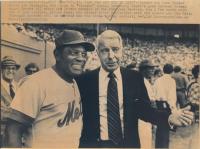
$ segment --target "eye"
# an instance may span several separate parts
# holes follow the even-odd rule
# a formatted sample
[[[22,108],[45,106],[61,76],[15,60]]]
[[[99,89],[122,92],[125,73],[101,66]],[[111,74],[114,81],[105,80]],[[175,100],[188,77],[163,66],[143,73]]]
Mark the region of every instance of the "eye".
[[[82,57],[87,57],[87,53],[85,52],[80,53],[82,54]]]
[[[119,48],[118,47],[114,47],[113,46],[112,51],[115,52],[119,51]]]
[[[74,55],[79,55],[79,51],[71,51],[71,54]]]
[[[109,50],[108,48],[104,48],[100,50],[102,53],[106,53],[110,51]]]

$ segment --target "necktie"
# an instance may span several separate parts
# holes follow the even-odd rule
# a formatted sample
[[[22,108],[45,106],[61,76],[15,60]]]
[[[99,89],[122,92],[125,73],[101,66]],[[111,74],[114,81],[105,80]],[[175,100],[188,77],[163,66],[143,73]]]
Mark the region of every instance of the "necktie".
[[[13,99],[15,95],[15,93],[13,89],[13,86],[10,82],[9,87],[10,91],[10,95],[12,98]]]
[[[110,79],[108,84],[107,95],[107,112],[108,130],[109,140],[111,140],[117,145],[119,145],[121,143],[122,139],[122,130],[120,117],[119,106],[118,96],[117,83],[115,79],[115,75],[112,73],[111,72],[108,76]]]

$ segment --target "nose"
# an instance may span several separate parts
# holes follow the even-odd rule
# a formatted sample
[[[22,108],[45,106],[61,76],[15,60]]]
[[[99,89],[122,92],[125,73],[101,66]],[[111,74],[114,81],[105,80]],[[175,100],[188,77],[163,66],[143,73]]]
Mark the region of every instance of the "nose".
[[[113,59],[115,55],[113,51],[110,49],[108,55],[109,58],[112,59]]]
[[[8,69],[9,74],[10,73],[14,73],[15,71],[15,69]]]
[[[81,61],[86,61],[86,56],[83,56],[81,52],[80,52],[76,59],[78,59],[76,60],[83,62]]]

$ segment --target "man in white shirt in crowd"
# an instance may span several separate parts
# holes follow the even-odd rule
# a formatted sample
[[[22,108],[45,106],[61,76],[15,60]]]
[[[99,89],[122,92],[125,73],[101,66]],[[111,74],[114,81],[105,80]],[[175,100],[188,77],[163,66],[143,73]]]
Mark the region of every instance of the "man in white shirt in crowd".
[[[15,95],[17,88],[18,88],[17,83],[14,79],[15,76],[17,71],[20,67],[20,65],[14,60],[12,56],[6,56],[2,58],[1,65],[1,147],[4,147],[5,145],[5,127],[7,122],[6,118],[10,110],[9,107],[11,102]]]
[[[94,45],[84,40],[84,36],[80,32],[72,30],[64,30],[61,34],[55,41],[56,47],[54,51],[54,55],[56,60],[56,64],[50,68],[45,69],[37,73],[31,75],[29,79],[22,84],[17,93],[16,96],[11,104],[12,111],[9,116],[10,120],[7,127],[8,139],[8,147],[22,147],[21,137],[25,132],[25,147],[53,147],[77,148],[79,143],[79,139],[81,135],[82,125],[82,106],[79,91],[74,77],[81,74],[87,59],[87,51],[92,51],[95,49]]]
[[[139,64],[139,72],[143,75],[144,79],[144,83],[147,90],[148,95],[150,100],[152,104],[152,106],[154,105],[156,98],[154,87],[152,83],[153,83],[155,67],[157,66],[151,61],[146,59]],[[151,141],[153,141],[152,130],[152,124],[148,122],[142,121],[144,120],[139,120],[138,125],[139,131],[139,135],[141,143],[141,148],[152,148],[154,143]]]
[[[156,99],[162,101],[166,101],[164,102],[163,103],[163,109],[167,108],[168,106],[168,104],[173,114],[173,111],[176,111],[176,104],[177,100],[176,91],[176,83],[174,79],[173,79],[171,75],[173,71],[173,66],[170,64],[165,64],[163,68],[164,75],[156,80],[155,83]],[[155,147],[158,148],[168,148],[169,146],[169,129],[163,128],[162,126],[158,125],[156,133],[156,142]]]

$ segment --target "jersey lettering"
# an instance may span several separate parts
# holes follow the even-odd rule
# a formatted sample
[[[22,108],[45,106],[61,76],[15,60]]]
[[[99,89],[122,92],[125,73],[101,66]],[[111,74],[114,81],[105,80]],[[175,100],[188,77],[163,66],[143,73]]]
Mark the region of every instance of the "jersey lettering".
[[[58,128],[59,127],[63,127],[65,124],[65,126],[69,125],[70,121],[73,123],[77,120],[79,119],[79,118],[82,114],[81,102],[79,103],[80,105],[80,107],[75,107],[75,100],[72,100],[74,101],[68,103],[68,106],[67,111],[65,115],[64,119],[60,119],[57,123]]]

